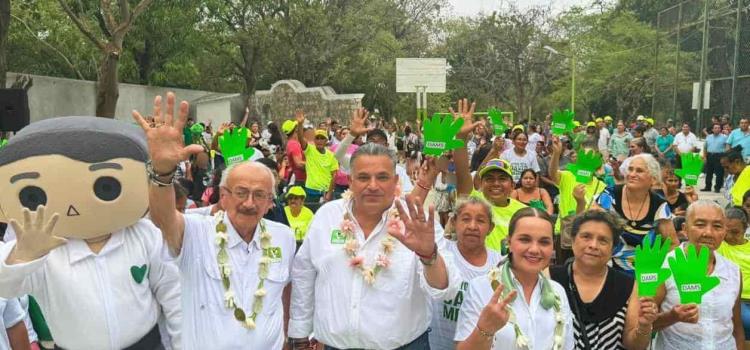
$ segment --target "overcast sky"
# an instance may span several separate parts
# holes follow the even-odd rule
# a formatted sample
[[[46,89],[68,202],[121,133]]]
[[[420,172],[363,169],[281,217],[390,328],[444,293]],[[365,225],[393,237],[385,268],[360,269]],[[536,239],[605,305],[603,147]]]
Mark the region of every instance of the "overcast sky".
[[[453,14],[461,16],[474,16],[481,12],[490,13],[498,8],[503,1],[499,0],[449,0],[453,8]],[[554,11],[559,12],[574,5],[587,6],[593,1],[589,0],[503,0],[507,3],[515,3],[519,8],[523,8],[540,5],[546,6],[551,4]]]

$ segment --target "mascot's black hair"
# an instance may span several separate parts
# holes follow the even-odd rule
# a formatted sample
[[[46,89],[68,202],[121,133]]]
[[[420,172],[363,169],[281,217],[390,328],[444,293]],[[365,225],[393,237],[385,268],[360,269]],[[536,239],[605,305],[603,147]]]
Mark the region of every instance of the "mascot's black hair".
[[[98,163],[117,158],[127,158],[146,163],[148,159],[148,151],[146,137],[141,128],[135,125],[111,119],[92,117],[57,117],[33,123],[24,128],[13,137],[9,141],[0,151],[0,166],[30,157],[45,155],[61,155],[76,160],[88,163]]]

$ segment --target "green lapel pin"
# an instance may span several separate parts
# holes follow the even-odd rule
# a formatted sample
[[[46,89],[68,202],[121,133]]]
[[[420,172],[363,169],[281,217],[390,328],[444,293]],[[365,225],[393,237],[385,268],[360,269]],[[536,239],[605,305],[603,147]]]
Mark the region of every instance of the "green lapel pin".
[[[139,266],[131,266],[130,271],[131,275],[135,282],[139,284],[142,283],[148,271],[148,267],[146,264]]]

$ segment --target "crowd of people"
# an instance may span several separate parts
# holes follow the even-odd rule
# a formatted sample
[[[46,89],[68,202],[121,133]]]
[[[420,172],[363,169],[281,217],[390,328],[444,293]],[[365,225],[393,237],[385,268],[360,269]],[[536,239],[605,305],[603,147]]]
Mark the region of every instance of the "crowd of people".
[[[301,109],[287,119],[262,125],[245,114],[241,122],[216,125],[187,118],[187,102],[177,106],[171,93],[164,104],[159,96],[150,115],[133,114],[148,144],[146,167],[148,218],[136,225],[160,231],[162,242],[141,241],[152,248],[148,279],[158,272],[159,327],[146,323],[138,333],[131,324],[105,327],[109,335],[85,338],[99,326],[64,321],[73,298],[58,290],[67,288],[54,270],[38,268],[69,256],[52,253],[79,243],[97,253],[114,241],[113,235],[102,241],[61,239],[52,234],[56,218],[44,215],[43,207],[25,208],[26,221],[8,226],[0,253],[0,294],[4,299],[3,321],[7,331],[0,339],[0,348],[109,349],[553,349],[743,349],[750,334],[750,174],[750,121],[743,116],[735,129],[728,117],[717,117],[696,136],[688,123],[658,125],[652,117],[581,117],[564,136],[552,132],[552,114],[536,122],[505,119],[506,130],[498,135],[489,120],[476,116],[475,104],[463,98],[456,103],[453,117],[465,121],[455,137],[466,144],[439,157],[423,155],[422,121],[401,122],[372,116],[358,108],[348,120],[312,122]],[[667,279],[653,297],[640,296],[634,279],[637,247],[658,237],[671,240],[669,257],[691,245],[709,249],[708,274],[721,280],[719,286],[706,293],[701,304],[681,304],[674,279]],[[683,158],[692,153],[702,158],[705,187],[698,190],[683,183]],[[570,168],[586,151],[601,156],[603,163],[584,184]],[[237,152],[221,146],[223,136],[247,132],[242,161],[234,161]],[[723,194],[729,206],[699,197],[711,191]],[[107,279],[99,281],[101,289],[109,290]],[[151,309],[155,302],[132,304]],[[128,308],[119,302],[107,308]]]

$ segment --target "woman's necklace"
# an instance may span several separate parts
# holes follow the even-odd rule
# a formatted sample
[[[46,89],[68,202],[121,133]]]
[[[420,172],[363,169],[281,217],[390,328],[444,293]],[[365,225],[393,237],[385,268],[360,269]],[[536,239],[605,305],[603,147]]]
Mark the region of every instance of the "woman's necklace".
[[[626,199],[628,206],[629,211],[629,215],[631,219],[630,223],[631,227],[636,227],[637,225],[636,219],[639,218],[642,210],[646,201],[650,200],[650,193],[647,193],[647,195],[646,200],[642,201],[641,205],[638,210],[637,214],[635,216],[632,214],[633,210],[632,204],[631,204],[629,196],[627,196],[627,187],[623,187],[624,191],[626,195]]]

